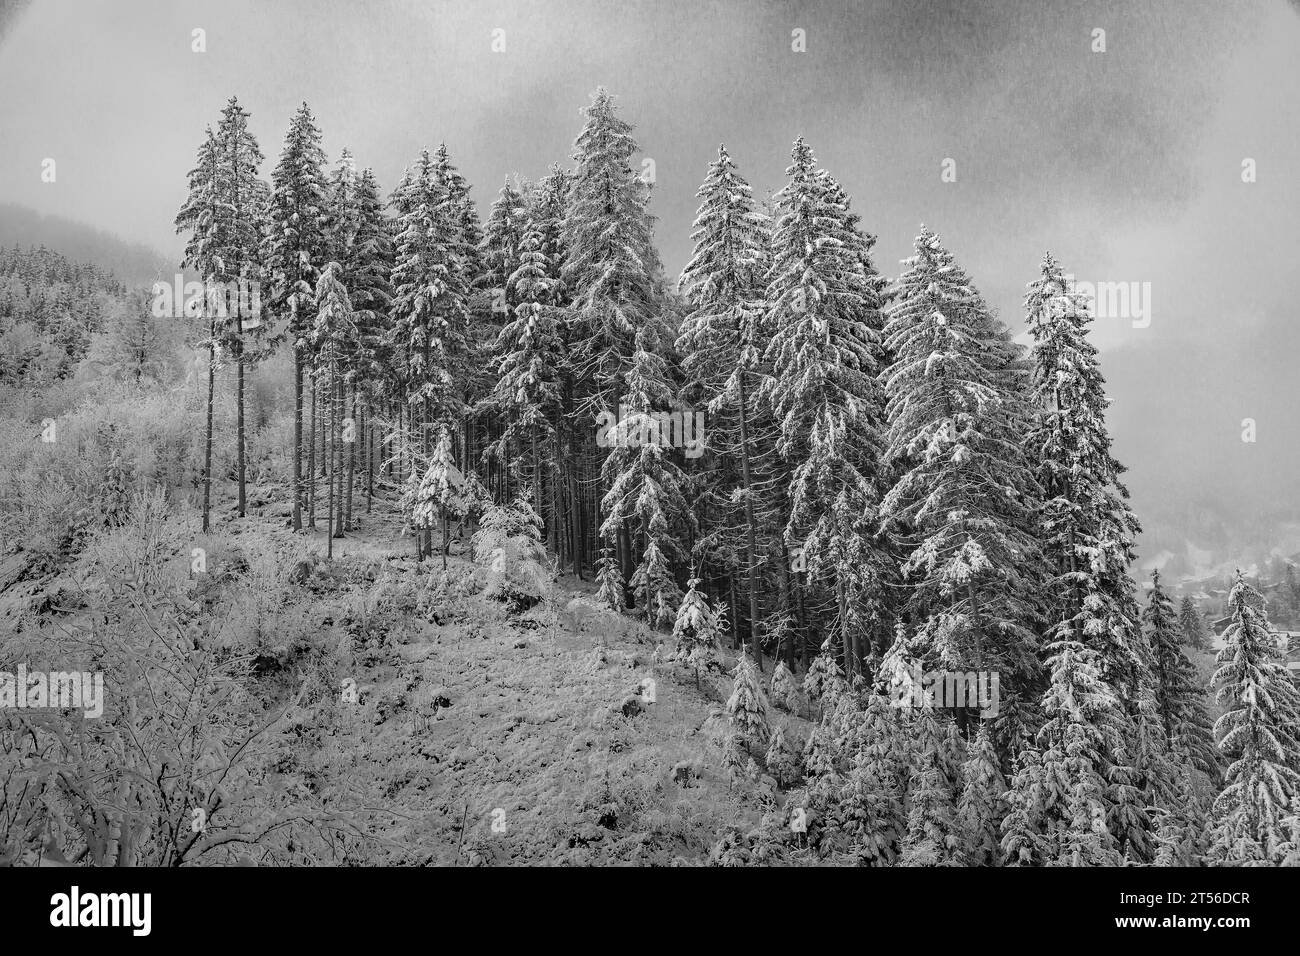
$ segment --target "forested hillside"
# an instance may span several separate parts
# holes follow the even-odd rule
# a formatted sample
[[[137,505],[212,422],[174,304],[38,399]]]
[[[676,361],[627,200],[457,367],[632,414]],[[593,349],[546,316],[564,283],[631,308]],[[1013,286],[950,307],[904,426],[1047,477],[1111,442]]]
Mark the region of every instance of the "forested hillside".
[[[234,97],[201,137],[175,227],[186,241],[182,276],[141,291],[45,250],[0,252],[0,371],[10,399],[0,438],[0,670],[103,672],[103,716],[0,710],[0,857],[14,863],[717,863],[827,863],[881,866],[1295,865],[1300,859],[1300,704],[1260,592],[1237,574],[1214,668],[1201,615],[1174,606],[1159,578],[1134,579],[1139,526],[1112,446],[1090,302],[1051,253],[1024,264],[1024,314],[1000,318],[937,231],[923,224],[902,265],[877,262],[870,220],[802,137],[793,141],[783,182],[761,203],[725,144],[701,175],[693,254],[680,277],[667,277],[655,248],[654,173],[610,94],[594,93],[568,164],[508,177],[482,217],[446,143],[420,150],[390,191],[347,149],[331,164],[307,103],[293,117],[278,155],[268,160]]]

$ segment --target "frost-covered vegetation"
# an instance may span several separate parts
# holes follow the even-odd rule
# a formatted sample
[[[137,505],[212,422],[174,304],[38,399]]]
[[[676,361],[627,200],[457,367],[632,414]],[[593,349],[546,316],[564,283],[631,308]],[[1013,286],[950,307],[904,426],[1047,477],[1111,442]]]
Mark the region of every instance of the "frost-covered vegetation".
[[[801,138],[770,205],[760,205],[725,146],[704,174],[692,256],[675,288],[660,265],[632,128],[600,89],[574,144],[573,166],[505,182],[482,222],[445,144],[419,153],[389,196],[347,150],[330,169],[309,107],[296,112],[268,181],[244,108],[232,98],[200,145],[176,226],[186,238],[185,267],[208,284],[260,283],[258,315],[213,306],[194,318],[157,319],[147,295],[47,252],[0,253],[0,673],[79,670],[105,675],[104,714],[0,707],[0,860],[21,864],[435,864],[1274,865],[1300,862],[1300,705],[1260,593],[1239,574],[1215,670],[1201,614],[1170,602],[1157,575],[1143,603],[1131,571],[1138,526],[1112,449],[1089,305],[1051,254],[1028,277],[1023,348],[937,234],[923,227],[896,278],[877,269],[871,236],[844,189]],[[907,675],[997,674],[996,701],[915,703]],[[661,428],[700,412],[706,423],[700,456]],[[617,410],[617,441],[597,425]]]

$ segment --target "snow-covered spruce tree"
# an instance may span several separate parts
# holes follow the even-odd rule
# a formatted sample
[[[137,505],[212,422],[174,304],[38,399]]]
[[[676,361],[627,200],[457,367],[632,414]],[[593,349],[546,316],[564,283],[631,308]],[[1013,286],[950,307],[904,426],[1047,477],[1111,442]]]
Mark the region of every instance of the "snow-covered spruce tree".
[[[598,88],[585,112],[587,120],[574,145],[575,170],[567,192],[563,237],[566,258],[561,276],[572,299],[572,362],[585,413],[614,408],[624,392],[638,330],[650,323],[657,294],[650,268],[653,234],[645,211],[646,187],[632,167],[632,157],[638,148],[630,125],[616,116],[612,96],[603,88]]]
[[[654,413],[665,409],[673,400],[665,360],[655,352],[657,343],[643,327],[636,335],[637,346],[628,375],[624,408],[627,415],[617,424],[620,440],[613,442],[601,471],[608,489],[601,503],[604,519],[599,530],[605,541],[615,542],[624,534],[630,541],[643,543],[635,550],[642,556],[629,582],[648,624],[655,628],[672,622],[681,595],[667,563],[680,555],[673,527],[688,514],[682,490],[683,476],[672,455],[667,436],[662,433],[663,420]]]
[[[525,201],[520,192],[507,179],[491,206],[489,215],[483,226],[483,237],[479,249],[483,270],[475,283],[490,295],[492,312],[501,322],[513,312],[518,302],[513,296],[509,280],[520,266],[524,234],[528,226]]]
[[[456,258],[463,270],[462,280],[467,287],[485,271],[482,252],[483,234],[476,207],[469,195],[471,188],[450,159],[446,143],[440,143],[434,154],[434,182],[444,204],[449,241],[453,245]]]
[[[925,670],[998,670],[1004,694],[1022,692],[1039,670],[1037,647],[1038,599],[1035,590],[1036,544],[1027,533],[1026,507],[1037,488],[1015,431],[1019,397],[1008,390],[1007,354],[990,346],[996,324],[970,280],[932,232],[923,229],[897,283],[886,329],[886,345],[894,360],[882,377],[889,400],[888,460],[900,475],[880,506],[885,525],[896,530],[908,552],[901,570],[911,589],[905,609],[918,623],[909,652]]]
[[[250,115],[232,96],[223,110],[217,133],[217,180],[220,199],[218,217],[220,280],[245,286],[259,280],[261,271],[260,249],[269,205],[269,190],[258,174],[264,155],[248,127]],[[226,310],[230,315],[220,329],[223,349],[234,357],[236,368],[236,467],[238,487],[238,515],[246,516],[247,462],[245,432],[245,370],[256,357],[256,350],[248,350],[246,332],[251,331],[255,337],[261,336],[260,316],[248,316],[243,305],[249,300],[240,292],[241,308]]]
[[[909,780],[907,828],[902,843],[901,866],[945,866],[962,864],[961,832],[957,819],[953,782],[948,772],[949,761],[945,752],[947,735],[931,707],[921,709],[912,722],[914,764]]]
[[[476,287],[476,279],[485,273],[482,250],[483,233],[476,206],[470,196],[471,187],[450,159],[446,143],[440,143],[434,155],[434,183],[440,198],[443,219],[446,225],[446,241],[457,269],[456,282],[464,291],[465,324],[462,334],[472,355],[490,351],[499,329],[499,323],[493,320],[490,297],[485,290]],[[452,377],[459,401],[465,409],[471,408],[491,388],[493,378],[487,365],[481,362],[456,361],[452,366]],[[472,433],[475,423],[471,417],[469,435],[461,462],[468,472],[479,457],[477,440]]]
[[[391,343],[391,309],[393,294],[390,278],[394,263],[394,248],[378,185],[371,169],[365,168],[356,182],[356,228],[342,257],[343,280],[350,297],[358,330],[357,383],[365,402],[364,429],[359,429],[366,471],[365,488],[368,511],[374,491],[376,416],[398,392],[400,381],[394,373],[394,354]]]
[[[326,189],[327,227],[329,244],[328,261],[342,263],[359,227],[358,176],[355,159],[349,149],[344,148],[328,180]]]
[[[1028,789],[1015,795],[1014,812],[1032,806],[1032,814],[1041,837],[1042,862],[1072,865],[1118,865],[1121,849],[1108,827],[1108,817],[1114,804],[1104,772],[1105,768],[1127,768],[1122,735],[1123,709],[1112,688],[1101,676],[1099,652],[1074,641],[1060,640],[1050,646],[1051,683],[1042,703],[1046,720],[1037,736],[1037,752],[1041,757],[1034,773],[1018,774],[1012,790]],[[1004,852],[1022,852],[1023,846],[1008,847],[1004,837]],[[1012,826],[1022,825],[1018,815]]]
[[[797,713],[799,706],[799,691],[795,677],[783,660],[778,659],[775,666],[770,687],[770,700],[775,704],[792,713]]]
[[[749,751],[760,755],[764,753],[771,733],[767,715],[768,703],[762,689],[762,682],[754,662],[741,654],[733,671],[733,689],[725,708],[732,731],[742,736]]]
[[[653,343],[668,342],[660,284],[656,278],[651,219],[645,210],[650,191],[631,166],[637,147],[629,125],[616,116],[612,99],[603,88],[597,90],[585,112],[587,120],[573,147],[576,166],[565,191],[565,215],[561,238],[565,258],[561,278],[568,304],[565,406],[572,428],[563,448],[565,460],[572,463],[568,484],[584,493],[572,506],[579,509],[578,567],[601,536],[586,517],[609,489],[610,471],[600,466],[609,453],[596,446],[591,424],[598,415],[615,411],[626,390],[640,331]],[[620,526],[615,544],[626,577],[631,575],[636,557],[645,553],[630,540],[633,529]]]
[[[1183,643],[1197,650],[1205,650],[1209,648],[1209,638],[1204,618],[1197,607],[1191,596],[1184,596],[1180,604],[1179,615],[1179,624]]]
[[[513,317],[501,328],[496,345],[495,367],[498,375],[492,399],[504,421],[500,442],[503,458],[525,449],[530,463],[532,504],[539,515],[546,513],[543,501],[543,472],[554,472],[555,440],[560,408],[561,369],[564,363],[564,349],[553,294],[555,280],[544,249],[544,235],[539,222],[529,220],[519,240],[514,271],[505,279],[506,300],[513,303]],[[489,251],[489,263],[505,257],[504,251]],[[489,219],[489,237],[495,229]]]
[[[451,516],[463,513],[465,502],[462,476],[455,466],[451,450],[451,438],[446,428],[441,428],[428,467],[415,490],[411,506],[411,523],[416,532],[418,549],[420,532],[433,528],[436,517],[442,533],[442,568],[446,570],[449,538],[448,521]]]
[[[1218,668],[1212,678],[1217,700],[1224,710],[1214,729],[1220,751],[1229,763],[1224,775],[1225,787],[1212,804],[1213,839],[1208,858],[1221,864],[1278,863],[1282,857],[1281,846],[1288,836],[1283,823],[1296,813],[1300,792],[1300,738],[1300,693],[1286,670],[1270,628],[1261,595],[1245,581],[1239,570],[1229,600],[1232,621],[1224,633],[1225,646],[1217,655]]]
[[[753,462],[757,451],[767,444],[769,424],[756,399],[765,374],[764,280],[768,265],[768,222],[755,208],[749,184],[741,176],[723,144],[696,196],[702,200],[693,225],[694,252],[681,277],[680,290],[691,308],[683,322],[676,346],[683,358],[687,390],[698,390],[709,414],[708,447],[725,461],[735,459],[740,469],[734,480],[710,481],[708,489],[724,527],[736,524],[743,530],[744,576],[749,598],[750,645],[762,667],[762,612],[759,597],[759,516],[764,507]]]
[[[468,291],[457,209],[450,203],[435,176],[435,166],[427,150],[422,152],[392,200],[400,215],[396,257],[392,278],[394,287],[392,336],[403,363],[408,408],[414,437],[427,453],[433,424],[438,421],[449,426],[458,425],[465,404],[456,380],[455,368],[464,367],[467,351]]]
[[[861,744],[850,759],[850,766],[839,795],[840,823],[854,857],[864,865],[888,865],[897,858],[906,826],[903,808],[903,771],[907,758],[907,745],[903,738],[898,714],[881,695],[871,695],[865,710]]]
[[[781,788],[791,787],[802,778],[801,756],[788,739],[788,723],[784,722],[777,725],[772,734],[764,759],[764,764]]]
[[[597,581],[598,585],[597,600],[603,605],[615,611],[622,611],[626,606],[625,584],[620,563],[610,547],[606,546],[602,551],[597,563]]]
[[[819,703],[823,714],[829,704],[833,706],[838,697],[848,692],[848,684],[832,650],[828,639],[804,676],[802,688],[810,699]]]
[[[776,449],[789,467],[789,509],[783,536],[789,545],[801,547],[811,578],[829,580],[834,602],[833,634],[845,652],[845,669],[850,678],[859,671],[865,648],[859,645],[862,634],[881,629],[877,592],[884,558],[875,539],[879,493],[876,470],[882,451],[883,396],[876,379],[881,368],[882,282],[870,269],[866,253],[872,240],[855,229],[842,191],[828,174],[818,172],[811,148],[801,138],[794,145],[787,183],[778,194],[767,293],[770,338],[764,354],[773,371],[761,389],[780,427]]]
[[[647,535],[645,549],[629,583],[629,588],[633,593],[641,596],[646,622],[652,628],[666,627],[674,620],[675,610],[681,598],[681,593],[674,579],[665,554],[658,543],[660,539]]]
[[[1006,810],[1003,798],[1007,785],[1002,775],[989,724],[982,721],[961,769],[961,791],[957,806],[956,826],[960,835],[960,850],[964,864],[972,866],[996,866],[1001,858],[1001,825]]]
[[[1037,469],[1045,500],[1040,522],[1043,553],[1054,576],[1048,590],[1059,623],[1054,630],[1053,640],[1070,639],[1095,647],[1101,656],[1102,673],[1126,702],[1135,703],[1150,662],[1141,636],[1134,583],[1128,571],[1134,559],[1134,542],[1140,528],[1127,500],[1127,491],[1120,479],[1124,469],[1111,454],[1111,440],[1105,423],[1106,399],[1095,346],[1086,337],[1091,318],[1086,297],[1072,289],[1059,264],[1049,254],[1044,256],[1039,277],[1029,284],[1025,300],[1026,322],[1034,343],[1032,349],[1035,416],[1024,443]]]
[[[488,584],[484,592],[486,597],[503,602],[511,613],[525,611],[542,600],[549,591],[551,577],[546,561],[546,553],[541,541],[542,523],[526,497],[521,496],[512,503],[488,506],[481,522],[471,539],[475,561],[489,571]]]
[[[329,444],[321,450],[328,455],[328,491],[327,552],[332,559],[332,542],[335,537],[342,537],[341,454],[339,445],[343,426],[345,389],[356,370],[354,360],[358,350],[358,333],[349,296],[340,279],[341,270],[337,262],[331,262],[320,277],[315,292],[317,314],[310,335],[311,346],[316,359],[313,373],[319,393],[327,398]]]
[[[673,658],[694,668],[697,684],[700,668],[715,659],[720,643],[720,613],[710,607],[706,596],[700,589],[700,579],[692,577],[688,582],[688,588],[678,609],[673,629],[674,647]]]
[[[176,233],[189,232],[182,263],[198,272],[205,283],[216,283],[224,272],[223,232],[225,216],[218,175],[219,145],[210,125],[198,153],[196,165],[188,174],[188,195],[175,220]],[[210,528],[211,474],[213,443],[214,394],[219,342],[216,310],[208,309],[206,313],[207,320],[208,376],[203,484],[202,530],[206,534]]]
[[[1015,771],[1008,790],[1002,795],[1008,810],[1002,821],[1001,852],[1004,865],[1040,866],[1049,857],[1052,846],[1052,837],[1043,826],[1049,797],[1054,803],[1057,798],[1046,791],[1041,755],[1036,749],[1026,748],[1018,755]]]
[[[1169,806],[1160,812],[1154,839],[1156,847],[1152,863],[1157,866],[1201,866],[1206,844],[1207,817],[1202,801],[1193,784],[1191,769],[1186,763],[1176,770],[1174,798]]]
[[[1159,574],[1157,570],[1152,577],[1152,588],[1142,618],[1154,659],[1153,675],[1156,704],[1169,748],[1191,762],[1196,769],[1217,782],[1220,773],[1211,722],[1194,666],[1185,656],[1181,648],[1182,632],[1174,616],[1172,604],[1160,585]]]

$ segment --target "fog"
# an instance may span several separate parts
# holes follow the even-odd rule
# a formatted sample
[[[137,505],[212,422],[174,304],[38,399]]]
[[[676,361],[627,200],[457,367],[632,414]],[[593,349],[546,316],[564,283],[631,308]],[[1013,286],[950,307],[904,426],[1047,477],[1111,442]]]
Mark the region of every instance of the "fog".
[[[938,232],[1010,325],[1021,325],[1020,296],[1047,248],[1082,280],[1151,283],[1149,325],[1124,318],[1098,319],[1096,331],[1113,402],[1110,420],[1140,516],[1147,528],[1146,558],[1189,540],[1223,560],[1300,549],[1300,392],[1296,372],[1300,333],[1291,290],[1300,250],[1300,186],[1295,171],[1300,122],[1300,16],[1293,5],[1277,2],[1026,3],[484,2],[37,2],[4,4],[0,20],[0,199],[87,223],[178,258],[181,245],[171,227],[202,132],[232,93],[246,106],[271,170],[292,111],[305,99],[315,111],[331,159],[346,145],[390,188],[419,149],[445,141],[484,211],[507,174],[540,175],[551,161],[567,161],[582,107],[598,83],[614,91],[655,170],[659,246],[670,275],[686,263],[697,185],[722,140],[760,194],[779,188],[793,138],[802,134],[849,192],[866,228],[878,237],[876,266],[893,275],[923,222]],[[40,181],[44,158],[58,162],[55,183]],[[206,30],[206,53],[191,52],[195,28]],[[806,31],[806,53],[790,49],[795,28]],[[1246,418],[1255,420],[1256,442],[1241,441]],[[1241,181],[1245,158],[1255,162],[1256,182]],[[940,179],[944,159],[955,161],[955,182]],[[1106,52],[1092,52],[1096,28],[1105,29]],[[504,30],[505,52],[491,50],[494,29]]]

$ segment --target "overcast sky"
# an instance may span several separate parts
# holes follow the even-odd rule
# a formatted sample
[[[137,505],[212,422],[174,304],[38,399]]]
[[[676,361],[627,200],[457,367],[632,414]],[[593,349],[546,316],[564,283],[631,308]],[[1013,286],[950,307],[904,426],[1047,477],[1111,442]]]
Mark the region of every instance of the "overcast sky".
[[[347,145],[388,190],[419,149],[445,141],[484,211],[507,174],[540,175],[552,160],[567,161],[590,92],[601,83],[615,93],[657,175],[658,242],[670,274],[686,263],[697,185],[722,141],[760,194],[779,187],[793,138],[802,134],[845,187],[877,244],[877,266],[894,275],[922,222],[937,231],[1010,325],[1021,325],[1020,298],[1046,248],[1082,280],[1151,282],[1151,324],[1137,329],[1128,319],[1099,319],[1096,332],[1114,402],[1111,419],[1139,513],[1148,525],[1203,530],[1216,514],[1294,552],[1300,543],[1282,527],[1300,511],[1300,323],[1292,291],[1300,257],[1300,14],[1287,2],[926,2],[659,2],[551,0],[528,2],[368,2],[128,0],[0,0],[0,198],[89,223],[178,255],[171,224],[204,129],[232,93],[248,108],[271,172],[291,113],[304,98],[316,114],[331,159]],[[41,160],[57,160],[57,182],[41,183]],[[1256,419],[1257,442],[1241,442],[1242,418]],[[1242,183],[1242,159],[1255,159],[1257,182]],[[191,52],[193,29],[206,30],[206,53]],[[790,49],[795,28],[806,31],[806,53]],[[955,160],[956,182],[941,181],[942,162]],[[1092,52],[1096,28],[1105,29],[1105,53]],[[494,29],[504,30],[505,52],[492,52]]]

